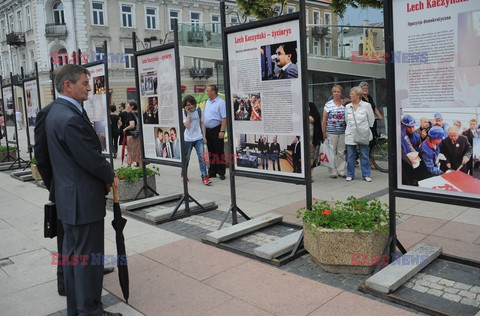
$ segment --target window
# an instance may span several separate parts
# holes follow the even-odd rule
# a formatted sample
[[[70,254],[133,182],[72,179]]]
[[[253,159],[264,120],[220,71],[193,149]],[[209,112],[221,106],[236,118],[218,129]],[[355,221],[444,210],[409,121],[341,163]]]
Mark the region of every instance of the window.
[[[92,2],[93,26],[94,25],[98,25],[102,26],[105,25],[104,14],[104,3],[102,2]]]
[[[133,48],[125,48],[124,51],[126,55],[125,64],[125,68],[128,69],[133,69],[134,67],[134,56],[134,52]]]
[[[318,39],[314,39],[313,42],[313,54],[318,56],[319,54],[320,56],[320,43]]]
[[[196,68],[201,68],[202,66],[202,64],[201,59],[195,58],[193,60],[193,67]]]
[[[194,31],[199,31],[200,27],[201,13],[197,12],[190,12],[190,19],[191,29]]]
[[[30,56],[29,60],[30,58],[31,64],[31,70],[32,72],[35,71],[35,57],[33,49],[32,51],[31,49],[29,54]]]
[[[58,58],[58,66],[61,66],[65,64],[68,64],[68,54],[66,49],[65,48],[61,48],[59,51]]]
[[[103,53],[104,51],[103,46],[96,46],[95,49],[95,59],[94,57],[93,61],[98,61],[103,60]]]
[[[132,14],[133,10],[133,6],[132,5],[128,5],[122,4],[121,7],[121,13],[122,23],[122,27],[129,27],[129,28],[133,27],[133,18]]]
[[[26,55],[27,54],[23,53],[21,55],[21,68],[22,66],[25,72],[27,71],[26,64]]]
[[[27,25],[27,30],[31,30],[32,28],[31,14],[30,10],[30,6],[26,6],[25,8],[25,12]]]
[[[1,74],[3,78],[4,76],[4,72],[2,58],[1,53],[0,55],[0,76]]]
[[[329,32],[331,32],[331,13],[329,13],[325,12],[325,23],[328,28]]]
[[[53,6],[54,23],[57,25],[65,24],[64,13],[64,7],[62,2],[60,1],[61,2],[56,2]]]
[[[21,11],[18,11],[16,12],[17,16],[17,27],[18,27],[17,31],[19,32],[23,32],[23,28],[22,17]]]
[[[1,34],[0,35],[2,37],[0,37],[3,41],[4,40],[6,36],[6,32],[5,21],[1,20],[3,21],[0,21]]]
[[[7,23],[9,28],[8,31],[9,33],[14,32],[14,28],[13,15],[9,15],[8,17],[8,21]]]
[[[313,14],[313,24],[317,26],[321,24],[320,13],[319,11],[314,11]]]
[[[238,17],[234,16],[231,16],[230,18],[230,22],[232,26],[240,24],[239,23]]]
[[[13,55],[12,71],[13,74],[17,74],[18,73],[17,66],[17,56],[15,55]]]
[[[156,9],[147,7],[146,10],[146,28],[149,29],[155,29],[157,28],[156,23]]]
[[[290,13],[288,14],[295,12],[295,7],[291,6],[288,6],[287,9],[287,13]]]
[[[212,29],[211,29],[213,33],[220,33],[220,16],[218,15],[212,15],[211,17]]]
[[[180,11],[176,10],[170,10],[169,14],[170,22],[170,30],[171,32],[174,28],[174,20],[178,20],[176,21],[179,22]]]
[[[330,56],[332,55],[331,48],[331,40],[326,40],[325,43],[325,54],[326,56]]]

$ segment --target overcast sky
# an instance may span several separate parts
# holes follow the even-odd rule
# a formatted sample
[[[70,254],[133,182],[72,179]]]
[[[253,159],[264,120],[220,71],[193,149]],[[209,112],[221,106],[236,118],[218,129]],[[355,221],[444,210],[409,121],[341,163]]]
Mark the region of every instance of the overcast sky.
[[[348,5],[343,21],[339,21],[340,24],[361,25],[363,25],[363,20],[368,19],[370,23],[383,22],[383,9],[360,9],[362,8],[355,9],[349,6]]]

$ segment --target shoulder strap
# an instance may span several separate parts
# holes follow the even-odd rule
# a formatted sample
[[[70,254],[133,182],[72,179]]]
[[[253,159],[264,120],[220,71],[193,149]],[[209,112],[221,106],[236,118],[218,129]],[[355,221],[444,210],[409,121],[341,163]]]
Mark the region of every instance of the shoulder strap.
[[[201,123],[201,109],[199,106],[198,109],[199,120]]]

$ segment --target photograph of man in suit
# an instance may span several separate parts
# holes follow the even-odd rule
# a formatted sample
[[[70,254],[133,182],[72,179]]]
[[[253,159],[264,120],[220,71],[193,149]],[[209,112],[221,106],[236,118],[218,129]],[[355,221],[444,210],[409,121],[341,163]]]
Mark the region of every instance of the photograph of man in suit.
[[[165,132],[164,133],[164,146],[163,157],[166,158],[173,158],[173,149],[172,144],[170,140],[170,135],[168,131],[167,131]]]
[[[176,159],[181,159],[180,154],[180,141],[177,137],[176,127],[173,127],[171,128],[170,129],[170,136],[172,145],[173,153],[173,158]]]
[[[63,255],[68,257],[86,255],[88,259],[86,265],[64,265],[65,288],[67,297],[68,315],[84,314],[93,315],[120,315],[104,312],[101,301],[101,296],[104,270],[102,265],[92,265],[92,254],[104,256],[104,222],[106,199],[110,186],[118,186],[118,180],[114,175],[112,167],[102,155],[101,144],[81,103],[88,99],[88,94],[91,89],[89,82],[89,71],[81,66],[72,64],[68,64],[58,68],[54,73],[54,82],[59,96],[51,105],[44,122],[46,143],[52,174],[49,188],[56,204],[58,218],[62,221],[64,232]]]
[[[300,136],[296,136],[291,146],[292,146],[292,152],[293,168],[293,172],[296,173],[301,173],[302,168],[301,165],[301,147]]]
[[[157,128],[156,131],[155,146],[156,156],[159,157],[163,157],[163,131],[161,128]]]
[[[277,60],[277,66],[280,68],[280,72],[278,74],[277,79],[285,79],[298,78],[298,68],[296,64],[297,62],[296,42],[289,42],[280,45],[276,50]]]
[[[442,140],[440,147],[440,153],[444,154],[446,160],[441,167],[442,171],[445,171],[449,169],[454,170],[452,171],[460,170],[466,174],[468,170],[467,165],[470,160],[472,156],[472,147],[468,141],[467,137],[459,135],[459,129],[455,126],[450,126],[448,129],[448,137]]]
[[[479,132],[477,128],[477,120],[475,119],[471,119],[469,123],[469,129],[468,129],[461,134],[467,138],[473,150],[473,139],[479,137]],[[467,172],[470,174],[474,173],[472,171],[474,161],[472,158],[471,160],[467,165]]]
[[[280,166],[280,162],[279,158],[280,152],[280,146],[278,142],[277,144],[277,138],[275,135],[273,138],[273,141],[270,146],[270,157],[272,161],[273,169],[275,172],[275,164],[277,164],[278,170],[279,171],[281,171]]]

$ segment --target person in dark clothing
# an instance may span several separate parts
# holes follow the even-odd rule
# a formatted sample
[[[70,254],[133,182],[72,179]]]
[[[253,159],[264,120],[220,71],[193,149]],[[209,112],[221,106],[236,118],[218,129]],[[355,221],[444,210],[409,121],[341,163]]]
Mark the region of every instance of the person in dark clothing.
[[[301,152],[302,148],[301,147],[300,136],[296,136],[294,139],[293,143],[291,145],[292,150],[293,170],[294,173],[301,173],[302,169],[301,158]]]
[[[442,171],[445,171],[449,169],[454,170],[452,171],[460,170],[465,173],[468,173],[468,164],[472,156],[472,147],[469,142],[466,136],[459,135],[459,129],[455,126],[450,126],[448,129],[448,137],[442,140],[440,147],[440,152],[445,155],[446,160],[441,166]]]
[[[119,129],[119,142],[122,143],[123,143],[123,137],[124,135],[122,131],[129,125],[129,119],[130,121],[129,114],[126,110],[126,104],[124,103],[120,103],[119,108],[119,113],[118,115],[120,124]]]
[[[277,137],[275,136],[273,137],[273,141],[270,145],[270,158],[272,161],[273,170],[275,171],[275,164],[277,164],[278,171],[281,171],[280,164],[279,156],[280,154],[280,146],[278,142],[277,144]]]
[[[311,142],[312,145],[310,150],[312,163],[311,164],[312,168],[316,167],[318,163],[318,159],[320,146],[324,139],[323,136],[322,127],[321,129],[322,123],[321,116],[316,106],[313,102],[309,102],[309,122]]]
[[[118,148],[119,129],[118,126],[119,121],[119,117],[116,113],[115,115],[116,110],[116,106],[111,104],[110,109],[110,119],[112,138],[112,142],[113,146],[112,151],[114,159],[115,158],[117,158]]]

